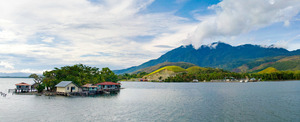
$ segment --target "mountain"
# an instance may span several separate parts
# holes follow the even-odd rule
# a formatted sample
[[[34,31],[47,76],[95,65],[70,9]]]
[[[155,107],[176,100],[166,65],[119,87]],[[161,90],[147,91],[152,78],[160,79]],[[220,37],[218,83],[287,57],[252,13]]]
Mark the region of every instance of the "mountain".
[[[5,78],[9,78],[22,77],[29,77],[30,73],[27,73],[17,72],[15,73],[0,73],[0,77]]]
[[[260,58],[274,57],[279,56],[287,56],[300,55],[300,50],[293,51],[289,51],[283,48],[277,48],[272,46],[268,47],[263,47],[258,45],[254,45],[248,44],[237,46],[232,46],[228,44],[221,42],[216,42],[209,45],[202,45],[199,49],[195,49],[192,45],[181,46],[170,51],[163,55],[157,59],[151,60],[140,65],[126,69],[113,71],[118,74],[126,73],[130,73],[148,67],[156,65],[160,63],[169,62],[187,62],[203,67],[209,67],[220,68],[228,70],[234,69],[242,65]]]

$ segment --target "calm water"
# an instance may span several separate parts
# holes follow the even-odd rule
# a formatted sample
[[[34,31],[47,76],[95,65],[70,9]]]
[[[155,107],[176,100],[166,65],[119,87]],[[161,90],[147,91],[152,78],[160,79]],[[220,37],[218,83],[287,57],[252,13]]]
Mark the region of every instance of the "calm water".
[[[0,96],[0,121],[92,121],[214,121],[273,121],[300,121],[300,81],[289,81],[287,82],[271,82],[249,83],[150,83],[122,82],[122,89],[118,95],[91,97],[68,97],[58,96],[52,97],[46,96],[24,95],[14,95],[8,94],[5,98]],[[33,83],[32,79],[3,79],[0,79],[0,91],[7,93],[7,89],[16,87],[13,84],[23,81],[29,83]]]

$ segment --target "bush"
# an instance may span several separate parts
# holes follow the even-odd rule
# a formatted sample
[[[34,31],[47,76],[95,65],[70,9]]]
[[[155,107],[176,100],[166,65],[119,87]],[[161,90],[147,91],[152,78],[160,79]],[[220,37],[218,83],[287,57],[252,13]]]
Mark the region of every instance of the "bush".
[[[44,88],[45,90],[45,85],[43,84],[39,84],[36,88],[38,92],[39,93],[43,92]]]

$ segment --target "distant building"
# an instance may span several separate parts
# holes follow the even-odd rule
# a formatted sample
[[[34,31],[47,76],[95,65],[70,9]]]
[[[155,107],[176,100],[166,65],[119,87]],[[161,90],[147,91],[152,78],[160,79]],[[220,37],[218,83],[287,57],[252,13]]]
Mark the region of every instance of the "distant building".
[[[56,92],[58,93],[62,93],[65,94],[63,93],[76,92],[80,92],[80,90],[78,86],[77,86],[73,83],[71,82],[73,81],[62,81],[54,87],[56,87]]]
[[[29,92],[31,87],[31,85],[23,82],[19,83],[14,85],[16,85],[16,92]]]
[[[139,81],[143,82],[147,82],[148,80],[149,79],[140,78]]]

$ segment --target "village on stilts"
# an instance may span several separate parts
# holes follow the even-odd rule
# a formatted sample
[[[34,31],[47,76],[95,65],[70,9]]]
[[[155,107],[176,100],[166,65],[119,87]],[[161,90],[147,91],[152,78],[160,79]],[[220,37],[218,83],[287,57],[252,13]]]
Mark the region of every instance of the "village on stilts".
[[[85,96],[96,95],[113,93],[117,93],[119,92],[121,87],[121,83],[108,82],[104,82],[95,84],[86,84],[81,86],[81,87],[75,84],[71,81],[62,81],[56,85],[55,84],[55,88],[56,88],[54,92],[49,92],[47,91],[43,92],[45,95],[50,96],[54,95],[71,96]],[[18,94],[32,94],[37,93],[36,86],[36,84],[32,84],[32,85],[22,82],[14,85],[16,85],[16,88],[14,89],[9,89],[9,92],[12,92]]]

